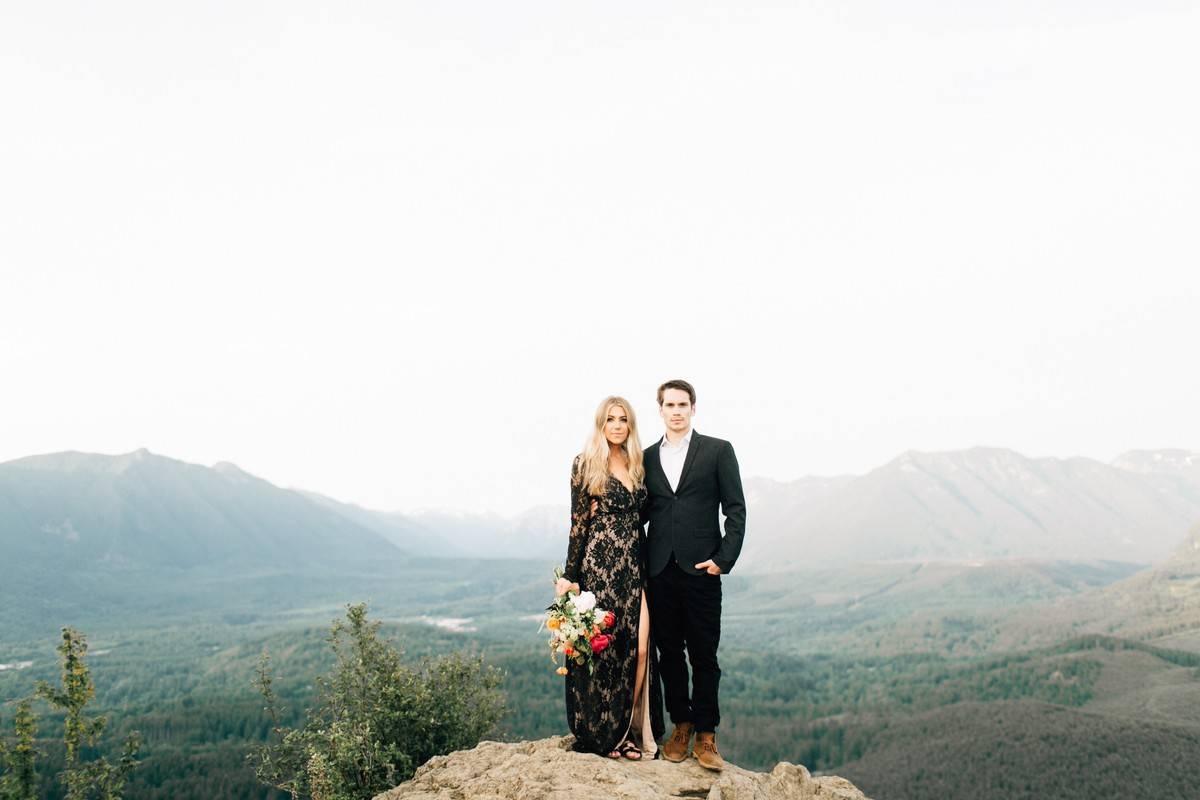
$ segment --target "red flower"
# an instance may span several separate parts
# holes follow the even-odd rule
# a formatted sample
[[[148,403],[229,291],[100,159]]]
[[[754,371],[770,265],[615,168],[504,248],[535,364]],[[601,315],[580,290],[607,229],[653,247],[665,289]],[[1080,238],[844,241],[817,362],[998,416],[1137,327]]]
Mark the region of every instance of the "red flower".
[[[602,623],[604,628],[611,628],[615,623],[616,618],[614,612],[608,611],[605,616]]]
[[[599,634],[592,638],[591,642],[591,646],[593,653],[598,654],[608,647],[611,642],[612,638],[610,635],[604,634]]]

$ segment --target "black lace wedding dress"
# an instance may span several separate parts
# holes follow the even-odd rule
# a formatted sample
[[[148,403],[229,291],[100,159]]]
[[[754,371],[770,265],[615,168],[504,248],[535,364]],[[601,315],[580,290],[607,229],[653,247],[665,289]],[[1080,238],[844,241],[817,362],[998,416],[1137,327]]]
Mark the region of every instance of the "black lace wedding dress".
[[[571,530],[564,576],[596,596],[597,607],[614,612],[616,621],[610,633],[614,637],[610,646],[597,655],[594,674],[568,660],[566,682],[566,707],[569,728],[575,738],[575,750],[606,755],[627,737],[642,749],[645,758],[652,758],[665,729],[652,640],[648,647],[640,708],[634,708],[641,602],[646,583],[643,534],[639,514],[647,494],[643,485],[631,492],[619,479],[610,476],[604,495],[592,496],[584,487],[579,456],[573,466],[571,480]],[[591,501],[599,503],[595,514],[589,516]]]

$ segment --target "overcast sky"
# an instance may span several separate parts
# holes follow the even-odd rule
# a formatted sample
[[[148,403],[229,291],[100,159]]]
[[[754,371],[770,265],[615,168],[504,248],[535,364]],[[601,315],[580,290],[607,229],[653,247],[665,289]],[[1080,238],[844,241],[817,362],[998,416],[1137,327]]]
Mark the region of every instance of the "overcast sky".
[[[0,460],[67,449],[119,453],[142,447],[191,462],[231,461],[269,480],[384,509],[448,508],[509,513],[540,503],[566,503],[567,473],[605,393],[629,396],[648,444],[662,432],[653,393],[661,380],[684,376],[699,388],[697,430],[733,440],[744,474],[776,477],[865,472],[904,451],[1003,445],[1030,455],[1113,457],[1127,448],[1200,447],[1200,46],[1200,8],[1193,2],[1087,0],[1022,2],[520,2],[238,3],[6,3],[0,21]]]

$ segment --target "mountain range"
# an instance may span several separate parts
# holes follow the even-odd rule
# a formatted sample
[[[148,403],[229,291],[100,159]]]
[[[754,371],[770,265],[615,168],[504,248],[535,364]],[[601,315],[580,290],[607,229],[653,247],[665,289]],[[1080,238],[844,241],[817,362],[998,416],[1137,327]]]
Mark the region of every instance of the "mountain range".
[[[560,559],[565,549],[567,508],[541,505],[512,518],[480,514],[380,512],[315,494],[278,487],[225,462],[208,468],[140,450],[116,456],[69,452],[23,458],[0,464],[0,558],[34,568],[210,567],[237,571],[364,564],[439,557]],[[864,475],[777,481],[757,477],[746,480],[749,526],[739,571],[770,571],[829,564],[903,560],[1078,559],[1152,563],[1167,557],[1200,516],[1200,454],[1180,450],[1132,451],[1107,464],[1087,458],[1030,458],[1003,448],[977,448],[941,453],[908,452]]]
[[[21,566],[24,573],[59,569],[64,575],[82,569],[111,571],[202,567],[246,573],[261,569],[353,564],[402,558],[404,554],[382,535],[347,516],[318,505],[298,493],[281,489],[226,462],[206,468],[140,450],[117,456],[69,452],[24,458],[0,464],[0,553],[3,562]]]
[[[785,570],[804,565],[870,560],[967,560],[1003,558],[1094,559],[1149,563],[1164,559],[1200,518],[1200,454],[1180,450],[1132,451],[1107,464],[1088,458],[1029,458],[1009,449],[981,448],[940,453],[907,452],[865,475],[834,478],[806,478],[788,483],[753,478],[745,483],[750,514],[744,566]]]

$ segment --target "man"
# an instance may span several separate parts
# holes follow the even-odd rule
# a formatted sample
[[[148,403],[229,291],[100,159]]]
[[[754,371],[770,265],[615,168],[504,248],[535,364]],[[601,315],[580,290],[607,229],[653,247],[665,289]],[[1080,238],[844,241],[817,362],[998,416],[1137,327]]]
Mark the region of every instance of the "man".
[[[667,711],[676,728],[662,749],[665,759],[678,763],[686,759],[695,733],[694,756],[705,769],[720,770],[725,765],[716,746],[716,729],[719,724],[718,689],[720,674],[717,657],[720,634],[721,577],[732,569],[741,549],[745,529],[746,509],[737,461],[730,442],[694,433],[691,425],[697,401],[694,388],[684,380],[670,380],[658,388],[657,399],[666,428],[664,439],[645,450],[644,466],[648,500],[645,513],[649,526],[647,534],[648,597],[652,632],[657,645]],[[718,506],[725,517],[723,538],[720,531]],[[692,668],[690,692],[687,660]]]

